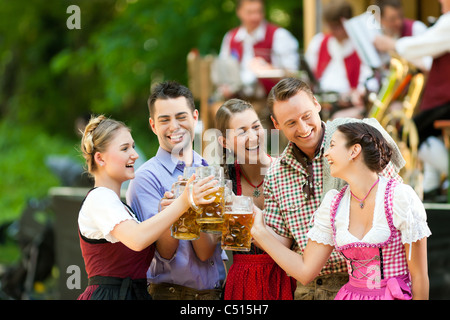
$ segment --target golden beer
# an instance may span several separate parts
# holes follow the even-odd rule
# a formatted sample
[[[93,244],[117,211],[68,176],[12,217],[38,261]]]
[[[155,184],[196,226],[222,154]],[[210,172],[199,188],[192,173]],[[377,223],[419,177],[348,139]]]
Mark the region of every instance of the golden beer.
[[[197,222],[197,212],[190,207],[171,227],[171,234],[173,238],[181,240],[197,240],[200,236],[200,226]]]
[[[222,249],[226,250],[241,251],[250,251],[252,235],[251,237],[251,229],[253,222],[253,212],[245,211],[228,211],[224,213],[224,219],[222,233],[222,240],[221,245]]]
[[[220,186],[217,192],[209,195],[204,198],[208,200],[214,197],[214,201],[212,203],[199,205],[199,210],[197,219],[197,223],[223,223],[224,204],[225,206],[224,198],[225,186]]]
[[[171,234],[173,238],[181,240],[197,240],[200,236],[200,226],[197,222],[197,218],[198,214],[194,209],[190,208],[186,212],[181,215],[179,219],[172,224],[171,229]],[[174,183],[172,189],[175,198],[179,197],[183,192],[186,186],[186,181],[181,180]]]
[[[200,231],[206,233],[221,235],[222,234],[223,222],[219,223],[204,223],[200,224]]]
[[[223,222],[219,223],[202,223],[201,226],[201,232],[203,232],[212,234],[221,235],[222,234]],[[227,211],[227,208],[231,208],[233,192],[232,190],[233,186],[232,181],[228,179],[225,179],[224,182],[225,189],[224,202],[225,209],[223,210]]]

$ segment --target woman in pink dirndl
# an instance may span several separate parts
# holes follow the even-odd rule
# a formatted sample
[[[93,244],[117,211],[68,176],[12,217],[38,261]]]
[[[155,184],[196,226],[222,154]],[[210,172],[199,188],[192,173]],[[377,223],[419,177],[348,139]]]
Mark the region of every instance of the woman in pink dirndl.
[[[306,285],[318,274],[334,248],[345,257],[348,266],[349,282],[342,287],[335,297],[336,300],[395,300],[428,299],[429,291],[429,283],[427,271],[427,248],[426,239],[431,233],[426,221],[426,213],[422,203],[415,192],[410,186],[377,175],[389,162],[392,151],[380,133],[372,126],[362,123],[349,123],[338,127],[325,154],[329,162],[331,175],[345,180],[348,184],[341,190],[332,190],[326,193],[320,206],[314,215],[314,224],[308,233],[309,241],[302,255],[296,254],[272,238],[265,227],[262,214],[257,213],[252,231],[253,237],[274,259],[287,273]]]

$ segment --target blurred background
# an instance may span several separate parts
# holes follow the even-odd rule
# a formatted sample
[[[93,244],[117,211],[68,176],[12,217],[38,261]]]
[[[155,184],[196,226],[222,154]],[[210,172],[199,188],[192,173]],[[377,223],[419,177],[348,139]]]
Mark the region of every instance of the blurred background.
[[[0,289],[0,299],[43,299],[74,298],[85,288],[85,282],[81,282],[81,290],[67,290],[67,265],[79,265],[82,270],[81,279],[85,278],[76,232],[76,216],[80,200],[85,194],[82,188],[88,187],[90,182],[82,172],[83,160],[78,151],[80,137],[78,131],[91,113],[107,115],[124,122],[132,128],[132,133],[143,158],[148,159],[154,155],[158,147],[156,136],[149,130],[147,100],[152,84],[164,80],[176,80],[185,85],[189,84],[187,56],[193,49],[202,56],[218,54],[224,33],[239,25],[234,0],[32,0],[8,1],[2,0],[0,4],[0,266],[0,275],[3,280]],[[328,1],[300,0],[266,0],[266,19],[287,29],[297,38],[303,52],[314,34],[321,30],[320,4]],[[429,15],[440,16],[438,1],[406,0],[405,16],[425,21]],[[66,11],[71,4],[80,7],[81,29],[68,29],[66,23],[71,14]],[[357,15],[366,10],[371,1],[351,1]],[[69,218],[60,215],[65,212],[71,213]],[[75,188],[69,192],[65,187]]]

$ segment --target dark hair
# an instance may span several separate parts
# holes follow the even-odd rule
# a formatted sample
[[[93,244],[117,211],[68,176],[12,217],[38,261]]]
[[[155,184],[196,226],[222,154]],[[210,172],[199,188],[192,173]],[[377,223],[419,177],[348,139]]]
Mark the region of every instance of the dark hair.
[[[274,103],[277,101],[286,101],[297,94],[298,92],[302,91],[306,93],[313,99],[314,97],[313,93],[311,89],[307,83],[297,78],[284,78],[275,85],[270,91],[267,98],[267,106],[269,109],[270,113],[275,120],[274,111]]]
[[[403,8],[402,4],[400,0],[376,0],[374,4],[380,8],[381,15],[383,15],[384,11],[386,7],[392,7],[396,9],[401,9]]]
[[[195,105],[193,95],[191,91],[186,87],[182,85],[175,81],[167,81],[158,84],[154,86],[150,95],[148,99],[148,106],[150,117],[154,114],[154,107],[157,100],[161,100],[174,99],[181,97],[185,97],[187,101],[189,107],[191,108],[192,112],[195,110]]]
[[[356,144],[361,144],[363,158],[365,163],[370,170],[379,173],[386,167],[390,160],[393,152],[391,148],[380,132],[372,126],[364,123],[356,122],[341,125],[337,127],[337,130],[344,134],[347,140],[347,147],[350,147]]]
[[[333,0],[335,1],[331,1],[324,7],[323,16],[324,21],[328,23],[336,23],[341,24],[341,18],[349,19],[353,17],[353,10],[351,5],[347,2],[342,0],[337,0],[339,1]]]

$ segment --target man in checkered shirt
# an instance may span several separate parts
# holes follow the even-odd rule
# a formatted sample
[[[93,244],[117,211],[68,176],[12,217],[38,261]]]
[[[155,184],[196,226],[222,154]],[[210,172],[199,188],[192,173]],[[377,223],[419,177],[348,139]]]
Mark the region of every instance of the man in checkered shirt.
[[[265,224],[272,229],[278,239],[293,250],[301,254],[306,246],[308,240],[307,233],[312,225],[314,212],[318,209],[323,196],[331,189],[341,189],[346,183],[342,180],[331,177],[328,162],[323,155],[325,150],[329,147],[331,136],[340,124],[353,121],[363,121],[376,127],[383,135],[393,148],[394,154],[391,161],[382,174],[387,177],[393,177],[401,181],[398,173],[405,163],[396,144],[375,119],[367,119],[361,120],[344,118],[325,123],[321,119],[319,113],[321,108],[307,84],[298,79],[292,78],[287,78],[282,80],[273,88],[269,94],[267,103],[270,111],[272,120],[276,128],[282,131],[290,142],[282,154],[272,165],[268,171],[264,183],[265,205]],[[301,300],[308,300],[312,299],[323,300],[333,299],[337,292],[348,280],[347,266],[343,257],[334,250],[327,263],[316,279],[305,287],[298,281],[294,299]]]

